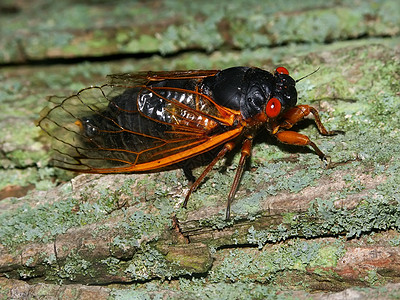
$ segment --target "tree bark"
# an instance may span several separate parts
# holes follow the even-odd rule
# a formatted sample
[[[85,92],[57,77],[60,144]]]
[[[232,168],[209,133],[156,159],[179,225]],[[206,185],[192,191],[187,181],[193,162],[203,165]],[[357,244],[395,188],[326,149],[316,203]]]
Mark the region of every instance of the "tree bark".
[[[93,299],[146,297],[195,298],[199,295],[211,298],[265,298],[279,295],[304,299],[335,299],[363,297],[389,299],[399,295],[400,158],[398,126],[400,122],[399,75],[399,22],[396,1],[384,1],[377,11],[372,1],[364,6],[329,4],[323,8],[298,7],[291,11],[277,11],[262,14],[252,11],[253,21],[234,14],[219,19],[211,14],[207,22],[202,20],[206,14],[198,13],[191,24],[182,13],[178,19],[170,19],[162,14],[165,3],[154,4],[154,10],[160,13],[156,21],[150,15],[142,18],[154,25],[138,24],[137,36],[121,24],[123,16],[105,16],[110,7],[98,5],[96,22],[88,12],[96,5],[85,7],[90,24],[108,24],[108,17],[116,22],[111,28],[104,26],[100,33],[94,26],[86,30],[58,28],[59,39],[44,39],[39,25],[43,18],[32,17],[32,29],[15,31],[0,20],[0,27],[9,29],[0,44],[5,53],[0,59],[5,68],[0,93],[1,126],[0,141],[0,196],[5,199],[0,201],[0,294],[6,298],[30,298],[50,295],[59,298]],[[234,65],[255,65],[271,71],[280,64],[287,66],[294,78],[300,78],[318,68],[317,73],[298,82],[298,103],[312,105],[320,111],[322,120],[329,130],[344,130],[346,134],[329,137],[320,136],[311,118],[306,120],[293,129],[307,135],[332,159],[331,168],[326,168],[311,149],[282,145],[264,132],[259,133],[232,206],[231,220],[225,220],[226,201],[238,161],[237,150],[217,165],[191,197],[186,210],[181,207],[188,189],[188,184],[181,169],[149,174],[78,175],[52,169],[48,164],[50,141],[32,124],[46,104],[45,95],[79,90],[86,85],[103,83],[105,74],[125,72],[130,64],[133,70],[225,68]],[[76,58],[77,46],[80,54],[93,62],[57,66],[58,59]],[[134,57],[113,61],[112,54],[130,53]],[[78,18],[81,7],[71,11],[66,7],[65,14]],[[313,25],[310,35],[295,33],[306,28],[310,21]],[[266,19],[261,27],[252,28],[257,17]],[[344,26],[329,29],[338,17]],[[144,53],[172,53],[162,58]],[[15,36],[19,39],[5,50],[5,45]],[[105,61],[96,62],[95,56],[105,57]],[[51,5],[50,12],[59,11],[59,7]],[[140,2],[135,8],[147,11]],[[198,177],[203,168],[197,168],[194,173]],[[288,43],[299,43],[294,46],[282,46]],[[350,21],[359,20],[357,27]],[[18,14],[15,20],[24,21]]]

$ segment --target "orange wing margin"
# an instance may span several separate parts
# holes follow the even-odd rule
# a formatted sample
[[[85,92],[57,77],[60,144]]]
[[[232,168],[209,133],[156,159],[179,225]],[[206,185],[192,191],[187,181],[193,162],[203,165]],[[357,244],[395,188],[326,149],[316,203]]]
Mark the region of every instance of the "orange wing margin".
[[[223,144],[226,142],[239,136],[243,128],[237,128],[232,130],[216,136],[207,141],[202,143],[197,146],[181,152],[173,154],[157,160],[130,166],[126,167],[114,168],[98,168],[86,171],[84,172],[91,173],[114,173],[137,172],[143,172],[153,170],[158,170],[172,165],[195,156],[206,152],[211,150],[218,146]],[[77,171],[75,168],[70,170]]]

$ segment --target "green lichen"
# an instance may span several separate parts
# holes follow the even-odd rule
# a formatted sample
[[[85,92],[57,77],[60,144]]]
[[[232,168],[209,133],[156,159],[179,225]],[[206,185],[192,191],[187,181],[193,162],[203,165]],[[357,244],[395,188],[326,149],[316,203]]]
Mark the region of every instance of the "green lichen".
[[[342,257],[345,253],[344,246],[344,241],[338,240],[331,244],[323,245],[318,251],[318,253],[315,258],[311,261],[309,265],[312,269],[314,267],[325,268],[334,267],[337,265],[338,259]]]
[[[5,246],[15,246],[24,242],[32,242],[38,240],[45,242],[50,241],[54,235],[65,232],[67,229],[76,224],[76,220],[72,220],[68,217],[76,203],[72,199],[67,199],[53,205],[42,205],[34,209],[27,205],[23,205],[19,208],[12,212],[8,211],[1,213],[0,218],[3,225],[0,230],[0,238]]]
[[[367,272],[367,276],[365,277],[365,281],[367,282],[371,285],[377,285],[379,283],[383,284],[384,282],[377,272],[377,271],[373,269],[374,270],[370,270]]]
[[[100,261],[100,263],[105,264],[107,267],[107,273],[111,275],[116,275],[118,274],[120,269],[119,264],[120,264],[120,260],[114,257],[109,257]]]
[[[230,49],[254,49],[265,46],[273,46],[291,43],[310,43],[351,39],[363,36],[393,36],[399,32],[399,16],[394,13],[398,7],[397,1],[385,1],[381,2],[367,1],[360,3],[338,3],[332,0],[319,2],[311,1],[289,1],[284,5],[269,1],[261,3],[253,1],[234,1],[228,6],[211,1],[205,1],[182,5],[180,1],[166,1],[152,7],[140,2],[127,3],[123,1],[114,3],[111,10],[108,5],[77,4],[73,5],[62,3],[46,5],[46,22],[43,22],[43,5],[30,6],[26,10],[30,17],[28,22],[25,14],[5,14],[0,23],[0,32],[4,41],[0,48],[0,61],[11,62],[21,59],[21,48],[27,57],[35,59],[43,59],[47,57],[95,55],[122,53],[141,53],[148,52],[175,53],[184,49],[202,49],[209,51],[224,47]],[[63,18],[58,17],[62,10]]]
[[[191,274],[192,273],[184,268],[179,268],[178,262],[169,261],[158,251],[152,247],[143,245],[140,252],[130,261],[124,272],[128,277],[135,281],[142,280],[147,280],[154,277],[164,279],[170,279],[178,276]]]
[[[105,226],[96,228],[92,233],[93,237],[109,234],[110,229],[117,233],[110,244],[111,258],[105,258],[99,262],[70,249],[65,244],[61,250],[69,254],[66,259],[56,261],[54,256],[38,258],[43,263],[32,270],[24,268],[19,271],[26,278],[38,276],[37,273],[45,267],[47,280],[64,282],[62,281],[87,280],[98,276],[97,282],[102,282],[103,278],[112,275],[129,277],[132,281],[145,280],[153,278],[170,278],[185,274],[191,274],[195,269],[191,270],[180,267],[179,262],[161,253],[148,244],[159,239],[162,232],[171,225],[171,214],[174,210],[173,203],[166,203],[166,198],[159,197],[159,185],[153,195],[146,180],[136,182],[131,180],[127,180],[119,187],[112,189],[94,183],[90,190],[83,190],[79,196],[65,198],[60,202],[32,207],[26,204],[15,208],[15,210],[1,214],[0,219],[3,225],[0,230],[0,237],[3,245],[12,248],[16,248],[22,243],[30,242],[49,243],[70,229],[95,223],[114,216],[121,216],[121,220],[112,228]],[[153,196],[151,212],[147,202],[138,201],[141,197],[132,194],[132,184],[140,190],[140,186],[144,185]],[[81,249],[84,253],[97,250],[97,244],[90,243]],[[32,257],[25,262],[27,266],[37,261]],[[127,205],[131,211],[129,214],[123,205]]]
[[[68,256],[66,260],[56,271],[53,277],[59,278],[62,280],[75,281],[79,277],[84,277],[88,276],[93,277],[96,275],[94,269],[90,266],[92,266],[92,262],[82,258],[76,253],[72,250]]]
[[[218,257],[221,257],[222,261],[217,264],[210,273],[209,280],[212,282],[228,281],[233,282],[249,282],[269,283],[276,279],[277,274],[281,272],[288,272],[292,271],[301,272],[306,272],[306,268],[312,268],[317,265],[320,268],[336,266],[338,260],[343,254],[343,245],[337,242],[331,243],[312,242],[299,240],[293,240],[286,244],[260,250],[250,249],[239,249],[220,251],[224,253],[219,253]]]
[[[160,41],[156,37],[148,35],[141,35],[137,38],[133,38],[129,40],[121,50],[125,52],[156,52],[159,48],[160,50]]]
[[[136,252],[128,259],[119,259],[115,257],[106,258],[100,261],[100,265],[95,269],[99,271],[105,272],[104,276],[120,276],[126,281],[136,282],[141,281],[146,281],[152,279],[170,280],[174,277],[178,277],[184,275],[191,275],[196,272],[198,267],[194,261],[185,261],[185,256],[172,256],[168,254],[166,255],[159,251],[152,245],[141,243],[137,248]]]
[[[169,284],[156,285],[153,283],[147,283],[133,286],[128,289],[114,289],[111,294],[113,298],[118,300],[131,299],[151,299],[161,297],[168,299],[198,299],[199,295],[203,299],[236,299],[239,294],[241,298],[262,299],[274,299],[281,300],[294,298],[280,294],[280,289],[274,286],[249,283],[243,283],[239,282],[233,283],[208,283],[203,279],[190,279],[180,278],[177,286]]]
[[[247,241],[252,244],[256,244],[261,248],[268,242],[275,242],[284,240],[290,237],[303,236],[308,238],[326,235],[336,235],[345,234],[348,238],[357,237],[364,233],[368,233],[375,230],[400,229],[400,207],[397,200],[393,199],[391,195],[380,195],[375,190],[370,193],[376,195],[362,201],[355,209],[349,210],[345,208],[338,208],[333,204],[336,198],[329,200],[316,199],[307,212],[296,215],[291,214],[282,218],[282,223],[276,226],[272,226],[268,229],[257,230],[251,226],[248,231]],[[345,191],[343,190],[336,195],[346,198],[348,194],[352,194],[352,190]],[[396,181],[396,190],[399,183]],[[391,183],[385,183],[388,185],[392,187]]]
[[[119,207],[122,195],[132,204],[141,205],[132,194],[130,186],[132,182],[128,181],[118,189],[111,191],[108,187],[100,189],[96,200],[94,202],[92,196],[92,191],[82,194],[81,197],[72,197],[67,194],[65,198],[58,202],[51,204],[43,204],[32,207],[27,204],[24,204],[12,211],[5,211],[0,214],[0,219],[3,225],[0,229],[0,238],[5,246],[14,246],[28,241],[31,242],[39,240],[45,243],[53,240],[56,235],[64,233],[70,228],[94,223],[109,216],[112,212],[120,209]],[[157,214],[149,214],[139,210],[130,216],[126,216],[126,221],[119,226],[127,225],[125,229],[138,238],[144,236],[157,236],[161,228],[170,222],[164,218],[169,212]]]

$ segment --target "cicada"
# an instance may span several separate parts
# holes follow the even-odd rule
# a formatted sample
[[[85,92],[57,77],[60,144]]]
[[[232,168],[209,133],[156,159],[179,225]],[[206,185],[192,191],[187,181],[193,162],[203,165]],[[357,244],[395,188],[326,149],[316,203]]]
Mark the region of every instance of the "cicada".
[[[305,135],[289,130],[295,124],[310,114],[314,115],[316,126],[322,135],[335,135],[341,131],[328,131],[322,123],[317,110],[309,105],[297,105],[296,81],[290,76],[287,68],[279,67],[273,73],[254,67],[233,67],[222,70],[200,70],[165,72],[144,72],[132,74],[109,75],[110,79],[109,83],[99,86],[88,87],[67,98],[54,101],[54,105],[42,111],[38,124],[45,132],[53,138],[54,165],[71,171],[89,173],[127,173],[160,171],[173,168],[182,168],[191,185],[183,204],[185,208],[191,194],[199,185],[217,162],[236,147],[241,147],[241,155],[231,189],[227,201],[226,218],[230,219],[230,206],[237,189],[243,172],[246,159],[250,156],[253,140],[257,133],[262,132],[276,137],[282,143],[312,147],[316,153],[324,161],[328,157]],[[192,170],[196,163],[207,161],[208,165],[197,179],[192,175]]]

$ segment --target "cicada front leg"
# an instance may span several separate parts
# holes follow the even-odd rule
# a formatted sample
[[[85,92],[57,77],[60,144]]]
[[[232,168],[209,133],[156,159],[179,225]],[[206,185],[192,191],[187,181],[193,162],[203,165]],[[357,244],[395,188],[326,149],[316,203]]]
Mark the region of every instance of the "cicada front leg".
[[[281,129],[288,129],[298,122],[303,119],[310,114],[310,113],[314,115],[316,125],[318,129],[321,134],[329,136],[338,134],[342,134],[345,132],[337,130],[328,131],[322,123],[318,111],[314,108],[310,106],[306,105],[299,105],[287,111],[283,116],[283,120],[275,130],[274,134],[280,142],[293,145],[306,146],[311,146],[319,157],[326,163],[327,167],[329,167],[330,160],[329,157],[322,152],[315,143],[310,140],[308,136],[299,133],[294,131],[290,131],[280,130]]]
[[[314,119],[318,129],[321,134],[329,136],[339,134],[344,134],[344,131],[336,130],[328,131],[322,123],[318,111],[314,107],[306,105],[298,105],[285,112],[282,123],[278,127],[288,129],[298,122],[303,119],[310,114],[310,113],[314,115]]]

